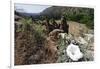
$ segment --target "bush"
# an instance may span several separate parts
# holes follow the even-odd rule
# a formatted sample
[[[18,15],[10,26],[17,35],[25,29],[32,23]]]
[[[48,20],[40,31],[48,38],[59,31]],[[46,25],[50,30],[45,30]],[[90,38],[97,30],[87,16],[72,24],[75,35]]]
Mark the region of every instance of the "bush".
[[[88,13],[84,13],[72,14],[68,14],[66,13],[65,15],[67,19],[67,20],[76,21],[83,24],[86,24],[87,27],[91,29],[94,29],[94,15],[93,11],[92,11]]]
[[[22,23],[22,29],[23,33],[25,31],[29,31],[33,28],[31,27],[32,25],[32,19],[30,18],[23,18],[19,21]]]

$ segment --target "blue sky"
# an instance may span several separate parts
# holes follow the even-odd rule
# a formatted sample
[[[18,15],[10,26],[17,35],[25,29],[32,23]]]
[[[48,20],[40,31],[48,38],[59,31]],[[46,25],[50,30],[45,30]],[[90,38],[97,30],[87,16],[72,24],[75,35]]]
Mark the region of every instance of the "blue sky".
[[[35,13],[39,13],[43,11],[45,9],[51,6],[44,5],[40,5],[28,4],[17,4],[16,2],[15,6],[15,10],[16,10],[20,12]]]

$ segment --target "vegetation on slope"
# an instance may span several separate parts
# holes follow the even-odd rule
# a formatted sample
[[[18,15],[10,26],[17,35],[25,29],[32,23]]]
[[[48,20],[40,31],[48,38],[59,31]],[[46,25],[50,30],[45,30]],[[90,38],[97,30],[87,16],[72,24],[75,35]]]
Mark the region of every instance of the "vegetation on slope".
[[[74,7],[65,7],[61,6],[63,7],[59,6],[54,6],[50,7],[44,10],[41,14],[41,15],[46,16],[50,17],[48,18],[60,19],[62,15],[66,16],[67,20],[74,21],[81,23],[87,24],[86,25],[87,27],[91,29],[95,28],[94,27],[94,9],[92,8],[88,8]]]

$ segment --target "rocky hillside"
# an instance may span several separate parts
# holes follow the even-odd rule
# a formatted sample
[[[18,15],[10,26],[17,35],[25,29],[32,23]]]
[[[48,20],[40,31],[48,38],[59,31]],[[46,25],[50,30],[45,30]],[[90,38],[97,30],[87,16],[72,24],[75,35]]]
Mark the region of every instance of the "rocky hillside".
[[[94,9],[90,8],[92,9],[88,8],[74,7],[70,7],[58,6],[53,6],[51,7],[50,7],[44,10],[41,14],[46,15],[55,16],[53,15],[57,16],[56,15],[60,16],[65,13],[69,15],[74,15],[82,13],[89,14],[90,14],[90,11],[92,14],[93,10]]]

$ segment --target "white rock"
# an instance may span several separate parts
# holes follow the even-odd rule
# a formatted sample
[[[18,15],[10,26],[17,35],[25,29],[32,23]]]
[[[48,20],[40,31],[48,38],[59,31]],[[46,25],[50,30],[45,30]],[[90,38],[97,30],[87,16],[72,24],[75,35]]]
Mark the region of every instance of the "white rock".
[[[68,46],[66,50],[67,54],[73,61],[77,61],[81,58],[83,57],[83,53],[82,53],[77,45],[71,44],[69,45]]]
[[[77,40],[78,43],[85,45],[89,44],[88,43],[84,38],[80,37],[78,37]]]
[[[92,38],[95,36],[92,34],[84,34],[88,41]]]

